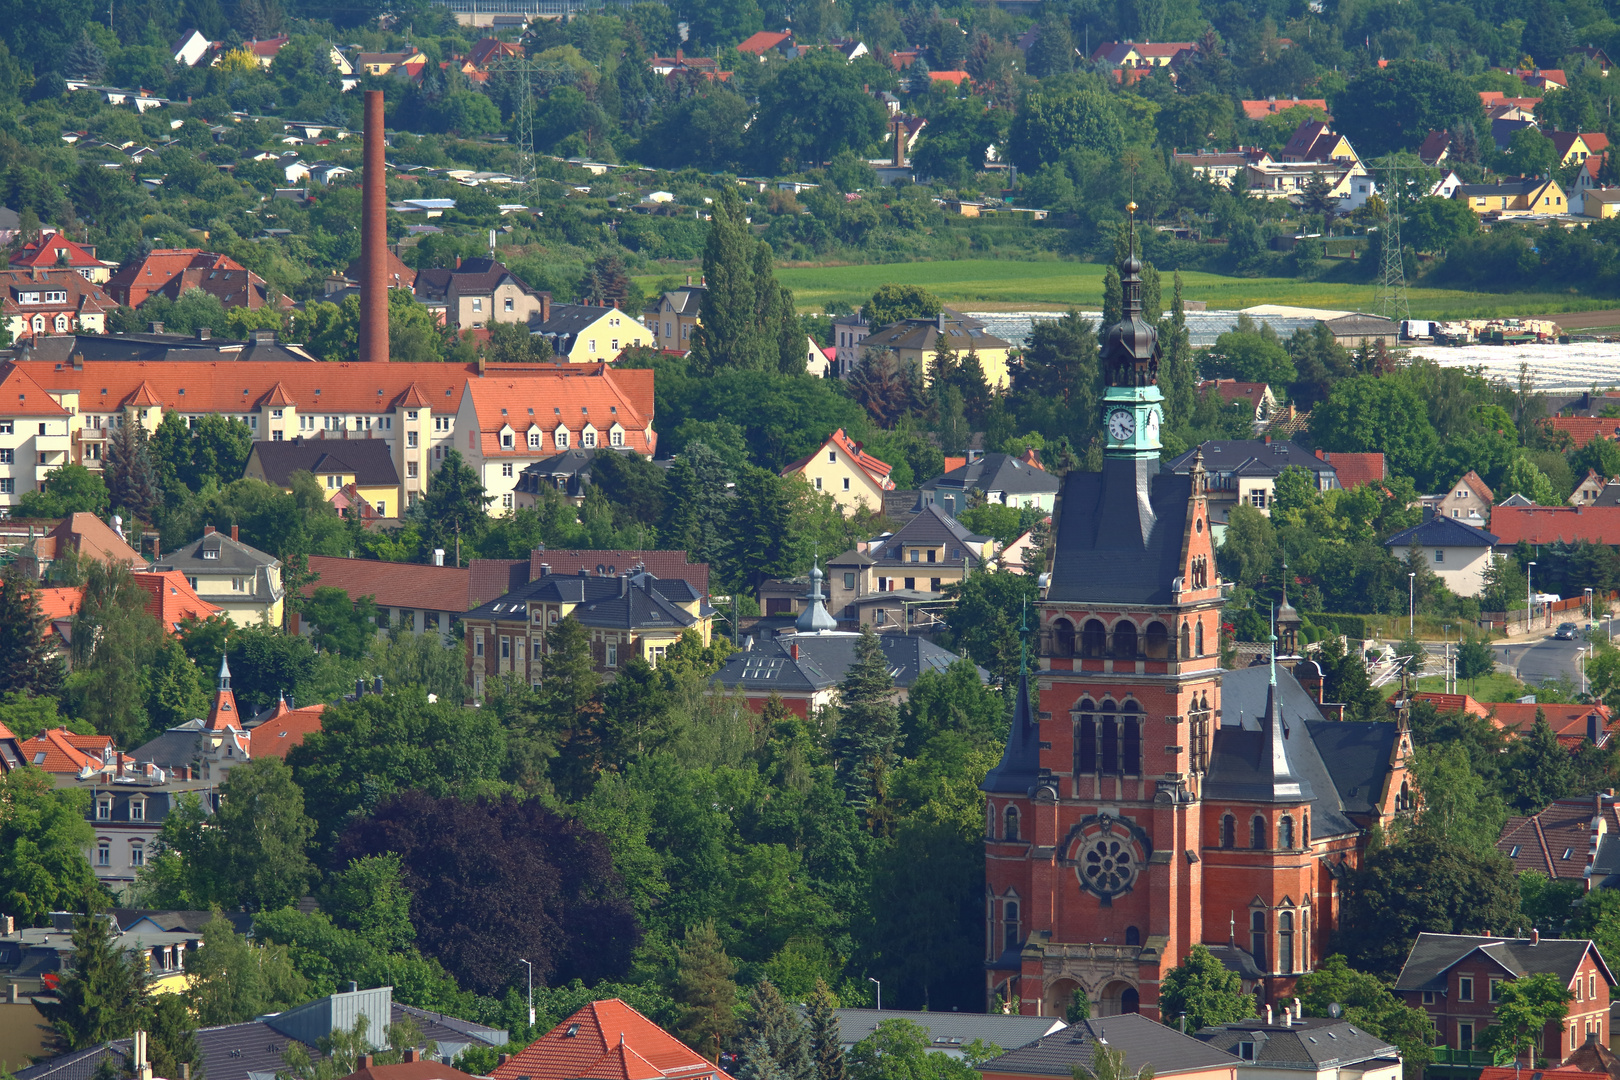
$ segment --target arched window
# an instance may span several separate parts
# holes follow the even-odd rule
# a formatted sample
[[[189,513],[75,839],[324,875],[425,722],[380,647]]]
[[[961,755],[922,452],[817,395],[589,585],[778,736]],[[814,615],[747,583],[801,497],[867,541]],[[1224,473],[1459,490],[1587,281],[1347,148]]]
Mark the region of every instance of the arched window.
[[[1004,839],[1010,841],[1019,841],[1019,814],[1016,807],[1010,805],[1005,808],[1004,819]]]
[[[1141,735],[1140,722],[1135,715],[1126,715],[1121,718],[1122,738],[1122,774],[1135,776],[1141,774]],[[1137,712],[1136,702],[1128,701],[1121,706],[1121,713],[1132,714]]]
[[[1294,846],[1294,822],[1291,816],[1285,815],[1279,820],[1278,831],[1278,849],[1292,850]]]
[[[1077,729],[1076,762],[1076,772],[1081,775],[1089,775],[1097,772],[1097,725],[1094,702],[1088,698],[1080,702]]]
[[[1116,774],[1119,770],[1119,742],[1118,721],[1114,715],[1115,705],[1111,702],[1104,702],[1102,707],[1103,715],[1101,721],[1101,751],[1100,771],[1105,774]]]
[[[1058,618],[1053,625],[1053,639],[1054,655],[1065,657],[1073,656],[1076,642],[1075,637],[1075,629],[1073,623],[1066,618]]]
[[[45,329],[45,321],[43,316],[35,316],[32,321],[32,327],[35,333],[43,333]]]
[[[1201,620],[1196,623],[1195,630],[1195,645],[1194,654],[1200,658],[1205,654],[1204,627]]]
[[[1294,913],[1285,911],[1279,914],[1278,923],[1278,972],[1289,973],[1295,970],[1294,959]]]
[[[1310,820],[1307,812],[1302,818],[1302,832],[1301,847],[1308,847],[1310,843]]]
[[[1016,900],[1009,899],[1004,902],[1004,949],[1009,950],[1017,949],[1020,943],[1019,922],[1019,906]]]
[[[1180,647],[1178,659],[1187,659],[1191,654],[1191,631],[1190,624],[1184,620],[1181,628],[1180,635]]]
[[[1254,911],[1251,915],[1251,952],[1257,966],[1263,972],[1270,970],[1266,961],[1267,950],[1266,933],[1266,916],[1264,911]]]
[[[1235,817],[1229,813],[1221,818],[1220,833],[1220,846],[1224,849],[1230,849],[1235,848],[1235,832],[1236,824]]]
[[[1407,782],[1403,780],[1398,796],[1396,807],[1396,811],[1404,811],[1411,808],[1411,798],[1409,786]]]
[[[65,332],[68,328],[68,320],[66,315],[58,314],[55,319],[55,330],[59,333]]]
[[[1103,656],[1106,650],[1106,629],[1100,620],[1093,619],[1087,621],[1083,627],[1081,641],[1081,653],[1082,657],[1094,658]]]
[[[1139,927],[1133,925],[1127,927],[1125,933],[1125,944],[1128,946],[1139,946],[1141,943]]]
[[[1169,659],[1170,643],[1169,632],[1162,622],[1154,621],[1147,626],[1144,636],[1144,653],[1148,659]]]
[[[1256,815],[1251,821],[1251,832],[1250,845],[1252,849],[1260,850],[1267,848],[1267,823],[1263,816]]]
[[[1128,987],[1121,993],[1121,1014],[1137,1014],[1140,1008],[1139,991],[1134,987]]]
[[[1113,657],[1129,659],[1136,657],[1138,650],[1138,636],[1135,624],[1127,620],[1122,620],[1116,624],[1114,629],[1113,652]]]
[[[986,810],[986,837],[994,839],[995,834],[996,810],[994,803],[987,803]]]

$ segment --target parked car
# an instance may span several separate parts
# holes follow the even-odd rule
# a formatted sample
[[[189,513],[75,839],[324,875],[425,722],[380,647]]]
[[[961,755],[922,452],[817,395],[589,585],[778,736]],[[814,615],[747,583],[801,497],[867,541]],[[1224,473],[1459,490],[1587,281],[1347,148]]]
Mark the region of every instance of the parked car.
[[[1558,626],[1553,637],[1558,640],[1574,640],[1579,629],[1575,623],[1567,622]]]

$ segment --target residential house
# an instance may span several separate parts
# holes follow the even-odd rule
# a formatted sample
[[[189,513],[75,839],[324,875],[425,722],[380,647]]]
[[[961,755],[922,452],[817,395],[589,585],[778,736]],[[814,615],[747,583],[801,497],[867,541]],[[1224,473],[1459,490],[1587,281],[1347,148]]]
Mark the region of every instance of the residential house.
[[[0,508],[15,506],[20,495],[42,489],[45,478],[51,470],[69,463],[70,438],[69,427],[71,414],[13,362],[0,363]]]
[[[1345,1019],[1300,1016],[1298,1007],[1285,1002],[1280,1005],[1280,1016],[1274,1015],[1272,1005],[1265,1006],[1266,1016],[1203,1028],[1194,1034],[1197,1039],[1241,1059],[1236,1080],[1402,1080],[1402,1061],[1399,1049],[1386,1040],[1359,1028]]]
[[[1609,187],[1605,188],[1585,188],[1579,192],[1580,206],[1575,206],[1577,195],[1571,194],[1572,212],[1599,219],[1609,219],[1620,215],[1620,187]]]
[[[1008,383],[1008,360],[1010,343],[986,333],[983,322],[946,307],[934,318],[904,319],[890,325],[872,329],[863,344],[862,351],[879,350],[893,353],[899,363],[916,365],[919,370],[928,373],[940,338],[944,337],[947,348],[962,358],[971,351],[977,354],[989,385],[993,388],[1005,388]]]
[[[846,619],[843,630],[826,608],[822,589],[823,573],[814,565],[809,576],[809,590],[803,598],[805,605],[790,630],[757,640],[751,636],[742,650],[731,654],[709,682],[716,692],[739,693],[752,710],[761,712],[774,697],[793,713],[808,719],[817,709],[837,702],[840,685],[854,662],[862,624]],[[880,632],[890,627],[878,625],[879,643],[895,686],[895,701],[903,700],[918,677],[925,671],[943,672],[962,658],[917,634]],[[989,682],[989,672],[978,668],[980,681]]]
[[[1328,182],[1327,195],[1338,201],[1339,212],[1347,213],[1361,207],[1377,190],[1375,181],[1359,162],[1351,164],[1309,162],[1289,163],[1274,162],[1266,164],[1252,164],[1247,168],[1246,181],[1250,194],[1269,199],[1298,199],[1303,197],[1312,186],[1322,181]]]
[[[1347,138],[1333,131],[1329,123],[1321,120],[1307,120],[1301,122],[1277,156],[1278,163],[1286,164],[1325,164],[1332,163],[1344,166],[1359,166],[1361,161]]]
[[[262,481],[290,492],[293,473],[306,472],[312,474],[329,501],[349,486],[381,518],[401,515],[405,509],[403,488],[392,450],[385,441],[373,439],[337,440],[299,436],[291,440],[254,441],[243,477]]]
[[[276,56],[289,39],[287,35],[281,35],[261,41],[256,39],[244,43],[240,48],[245,49],[252,55],[261,68],[270,68]]]
[[[1059,1016],[1033,1017],[1016,1014],[857,1008],[837,1008],[832,1011],[837,1019],[840,1047],[846,1054],[855,1045],[873,1034],[882,1022],[896,1020],[914,1024],[923,1029],[930,1050],[954,1059],[962,1059],[964,1047],[976,1041],[988,1046],[1013,1047],[1022,1046],[1067,1027],[1067,1022]]]
[[[75,948],[72,938],[76,915],[68,912],[52,912],[50,925],[30,928],[11,928],[12,918],[0,919],[0,974],[20,997],[55,993],[62,975],[69,971]],[[158,919],[143,917],[127,908],[99,914],[114,948],[142,953],[147,971],[147,987],[153,995],[184,992],[192,980],[186,972],[186,956],[197,949],[201,941],[200,927],[186,928],[156,912]],[[39,1016],[36,1012],[29,1022],[36,1023]]]
[[[1155,1077],[1191,1080],[1235,1080],[1242,1063],[1237,1056],[1136,1012],[1122,1012],[1118,1003],[1108,1003],[1097,1016],[980,1063],[976,1068],[984,1080],[1034,1080],[1041,1077],[1068,1080],[1077,1068],[1096,1069],[1100,1048],[1124,1053],[1123,1075],[1132,1076],[1150,1066]]]
[[[984,454],[920,485],[919,489],[923,503],[936,502],[954,517],[969,506],[971,492],[982,493],[987,502],[1020,508],[1036,507],[1051,513],[1061,481],[1045,470],[1034,453],[1030,452],[1023,458],[1001,453]]]
[[[1601,76],[1607,77],[1611,64],[1609,57],[1603,49],[1593,46],[1576,46],[1569,50],[1569,55],[1578,55],[1583,56],[1599,67]]]
[[[622,1001],[616,998],[592,1002],[571,1014],[535,1042],[498,1064],[492,1074],[492,1080],[515,1080],[525,1076],[533,1080],[574,1080],[583,1076],[599,1080],[730,1080],[728,1074]]]
[[[1453,139],[1450,131],[1430,131],[1426,136],[1418,151],[1418,155],[1425,165],[1432,167],[1437,166],[1451,157]]]
[[[511,59],[522,60],[525,55],[522,45],[518,43],[502,41],[495,38],[485,37],[476,42],[467,55],[467,61],[475,70],[486,71],[492,64]]]
[[[1269,423],[1278,410],[1276,397],[1267,383],[1245,382],[1234,379],[1219,378],[1200,382],[1197,390],[1201,395],[1212,389],[1218,393],[1224,402],[1230,405],[1236,402],[1243,402],[1252,409],[1252,421],[1258,431]]]
[[[891,478],[892,466],[865,452],[861,443],[852,440],[839,428],[815,451],[783,468],[782,476],[799,476],[812,486],[815,491],[830,494],[845,514],[858,510],[881,511],[884,492],[895,488]]]
[[[1436,515],[1458,520],[1483,528],[1490,522],[1494,501],[1494,494],[1474,470],[1470,470],[1445,491],[1436,494],[1423,496],[1420,501],[1423,508],[1434,511]]]
[[[239,626],[267,625],[282,626],[284,610],[284,590],[279,559],[239,541],[237,526],[233,525],[229,537],[208,525],[200,538],[162,556],[153,569],[160,572],[180,571],[200,598],[222,609],[223,613]]]
[[[40,238],[28,241],[12,254],[9,261],[11,270],[50,270],[71,269],[89,282],[96,284],[107,284],[112,271],[108,264],[97,258],[94,247],[77,244],[58,231],[45,232]]]
[[[1589,468],[1588,473],[1577,485],[1567,501],[1571,505],[1595,505],[1609,483],[1594,470]]]
[[[1542,133],[1552,140],[1559,167],[1585,163],[1589,158],[1602,155],[1608,148],[1609,140],[1603,132],[1581,133],[1553,131],[1549,130]]]
[[[1036,542],[1036,529],[1030,529],[1005,546],[997,555],[997,563],[998,567],[1011,573],[1020,574],[1026,573],[1031,559],[1041,555],[1041,547]],[[1050,517],[1046,522],[1050,525]]]
[[[487,494],[493,498],[489,512],[497,516],[514,507],[518,475],[530,465],[575,446],[589,450],[600,448],[633,450],[651,458],[657,448],[652,415],[651,369],[614,369],[599,365],[581,369],[590,373],[543,386],[519,376],[467,380],[455,426],[465,436],[457,442],[463,459],[479,476]]]
[[[397,563],[378,560],[309,555],[308,570],[317,577],[300,590],[308,598],[319,587],[340,587],[353,601],[370,596],[378,606],[378,633],[397,628],[408,633],[436,632],[448,641],[465,613],[476,605],[470,601],[470,570],[466,567]],[[292,630],[306,634],[313,631],[295,612]]]
[[[1588,743],[1601,748],[1609,742],[1612,717],[1608,706],[1601,704],[1529,702],[1480,703],[1469,695],[1422,692],[1413,695],[1413,700],[1431,702],[1440,712],[1458,712],[1486,720],[1509,737],[1523,736],[1533,729],[1539,713],[1546,721],[1561,745],[1573,751]]]
[[[77,511],[61,519],[54,520],[0,519],[0,548],[24,549],[17,553],[35,561],[40,581],[46,580],[54,562],[69,552],[80,558],[136,566],[146,562],[139,553],[127,543],[122,535],[93,514]],[[0,382],[0,393],[4,393],[4,384]]]
[[[761,31],[753,34],[736,45],[737,52],[756,56],[762,63],[768,54],[773,54],[780,58],[797,58],[798,52],[795,47],[791,31],[779,32]]]
[[[0,777],[26,766],[26,761],[22,749],[22,741],[3,724],[0,724]]]
[[[123,266],[107,281],[107,292],[117,303],[134,308],[139,306],[152,296],[161,294],[175,301],[191,289],[199,289],[217,298],[225,308],[291,308],[292,300],[269,286],[263,279],[228,256],[199,249],[155,249]]]
[[[1431,571],[1457,596],[1477,596],[1485,586],[1485,578],[1498,539],[1492,534],[1455,518],[1434,515],[1416,526],[1396,532],[1386,539],[1385,545],[1394,557],[1400,558],[1415,550]]]
[[[1499,983],[1550,972],[1573,994],[1566,1017],[1549,1022],[1542,1034],[1542,1055],[1557,1064],[1575,1053],[1590,1033],[1603,1043],[1609,1014],[1610,989],[1615,980],[1593,941],[1579,938],[1542,939],[1534,929],[1527,938],[1420,933],[1407,958],[1393,989],[1410,1006],[1424,1009],[1433,1019],[1443,1047],[1456,1051],[1473,1051],[1477,1036],[1493,1023]]]
[[[1450,199],[1455,197],[1457,189],[1463,182],[1460,176],[1453,170],[1449,170],[1429,188],[1428,196],[1432,197]]]
[[[1220,187],[1229,189],[1239,177],[1246,177],[1246,171],[1251,165],[1263,169],[1276,164],[1269,153],[1257,147],[1238,146],[1234,151],[1224,151],[1200,149],[1190,153],[1173,152],[1173,164],[1187,166],[1196,175]]]
[[[136,582],[147,592],[149,597],[145,610],[154,617],[169,635],[177,636],[186,620],[202,621],[221,613],[220,608],[203,600],[190,585],[183,574],[173,571],[161,573],[137,570],[134,574]]]
[[[1171,460],[1168,465],[1169,472],[1189,476],[1199,466],[1205,471],[1211,524],[1223,526],[1233,506],[1242,504],[1269,515],[1277,477],[1289,466],[1303,468],[1312,474],[1314,485],[1320,492],[1339,488],[1336,466],[1292,441],[1267,440],[1211,440]]]
[[[597,452],[575,447],[529,465],[520,472],[513,490],[515,509],[532,508],[539,503],[542,490],[557,492],[576,506],[583,505],[586,491],[591,482],[591,467]]]
[[[995,539],[975,535],[936,503],[926,503],[911,520],[894,532],[860,543],[849,551],[828,560],[828,607],[841,624],[854,627],[869,625],[880,632],[905,631],[929,620],[925,612],[948,603],[941,594],[946,588],[985,568],[998,552]]]
[[[695,632],[706,647],[711,641],[713,613],[704,596],[686,580],[661,578],[628,569],[612,577],[548,574],[467,613],[463,619],[469,685],[476,700],[483,700],[488,684],[505,677],[539,686],[543,676],[547,632],[564,618],[576,618],[588,632],[594,669],[610,677],[634,657],[654,666],[689,630]]]
[[[1345,490],[1353,490],[1368,483],[1385,481],[1389,478],[1385,456],[1382,452],[1362,453],[1332,452],[1317,450],[1316,455],[1335,467],[1339,487]]]
[[[94,333],[105,333],[105,314],[116,306],[116,302],[98,285],[87,280],[72,268],[48,270],[34,267],[29,269],[0,271],[0,315],[14,342],[24,342],[51,333],[61,334],[81,330]]]
[[[110,737],[102,735],[80,735],[63,728],[41,730],[32,737],[20,741],[21,753],[27,764],[50,775],[56,787],[70,786],[81,778],[99,775],[109,778],[122,774],[135,765],[132,759],[116,750]]]
[[[267,717],[256,721],[249,731],[249,757],[254,758],[270,756],[284,759],[290,750],[301,743],[308,735],[321,730],[321,718],[327,705],[319,704],[294,708],[283,696]]]
[[[836,351],[836,368],[840,378],[847,380],[854,367],[861,352],[861,346],[872,330],[865,317],[860,311],[832,319],[833,346]]]
[[[1091,60],[1093,64],[1105,64],[1117,71],[1130,70],[1149,72],[1156,67],[1169,67],[1179,64],[1194,54],[1196,47],[1193,43],[1110,42],[1100,46],[1092,53]]]
[[[364,70],[365,75],[382,76],[393,73],[395,69],[410,65],[420,65],[426,63],[426,56],[419,50],[412,48],[397,52],[359,53],[357,59],[358,67]]]
[[[1563,214],[1571,212],[1562,189],[1555,179],[1549,177],[1507,181],[1497,185],[1477,184],[1464,184],[1457,187],[1455,198],[1462,200],[1480,216],[1508,217],[1535,214]]]
[[[689,562],[687,552],[679,549],[657,550],[576,550],[548,549],[541,543],[525,560],[470,560],[470,605],[480,605],[547,575],[577,576],[582,573],[599,577],[612,577],[622,572],[647,572],[661,579],[687,581],[702,597],[709,597],[710,568],[708,563]]]
[[[1521,131],[1527,129],[1539,129],[1539,124],[1530,108],[1503,105],[1488,111],[1492,140],[1499,152],[1505,153],[1510,150],[1512,138]]]
[[[421,1061],[434,1046],[440,1061],[436,1071],[447,1079],[446,1064],[470,1048],[504,1047],[508,1041],[507,1032],[434,1012],[409,1007],[394,1001],[391,987],[385,987],[337,993],[246,1022],[198,1029],[196,1039],[201,1058],[190,1070],[211,1080],[262,1080],[286,1069],[282,1054],[296,1043],[313,1061],[322,1058],[317,1043],[342,1031],[352,1030],[359,1017],[365,1016],[370,1031],[383,1032],[408,1020],[421,1033],[422,1045],[413,1048]],[[132,1074],[131,1040],[124,1038],[46,1060],[20,1072],[17,1080],[86,1080],[104,1061],[122,1076]]]
[[[386,1065],[376,1064],[373,1055],[363,1054],[356,1057],[356,1070],[342,1080],[477,1080],[473,1076],[441,1062],[437,1062],[424,1058],[421,1051],[414,1047],[403,1050],[401,1062]]]
[[[543,321],[531,324],[531,333],[545,338],[559,361],[574,363],[612,362],[626,349],[653,346],[655,338],[644,325],[617,307],[588,304],[550,304]]]
[[[1561,543],[1572,544],[1583,540],[1611,546],[1620,545],[1620,506],[1517,506],[1506,501],[1493,509],[1491,529],[1505,549],[1522,541],[1534,545]]]
[[[1569,435],[1574,449],[1582,448],[1594,439],[1599,438],[1611,441],[1620,440],[1620,419],[1612,416],[1560,416],[1547,417],[1540,422],[1550,432],[1563,432]]]
[[[1507,97],[1502,91],[1480,91],[1479,95],[1488,120],[1492,122],[1499,119],[1535,122],[1535,110],[1542,99],[1535,97]]]
[[[699,323],[700,309],[706,286],[702,285],[692,286],[689,281],[685,286],[665,292],[657,301],[646,308],[642,319],[652,333],[655,347],[667,351],[684,352],[689,350],[692,332]]]
[[[484,327],[497,322],[520,323],[546,322],[549,317],[551,301],[550,294],[533,290],[497,260],[487,257],[462,259],[455,269],[422,269],[418,271],[414,289],[416,298],[433,311],[443,325],[455,330]]]
[[[194,27],[185,33],[173,44],[171,51],[173,61],[177,66],[194,67],[214,48],[213,42]]]
[[[848,64],[863,56],[871,55],[864,42],[856,39],[830,40],[825,48],[841,54]]]
[[[1296,97],[1281,99],[1272,97],[1262,100],[1242,100],[1240,104],[1248,120],[1262,120],[1269,116],[1295,108],[1318,109],[1326,116],[1328,108],[1326,99],[1304,99]]]
[[[1600,792],[1596,796],[1559,799],[1535,814],[1510,816],[1503,827],[1496,845],[1498,852],[1512,861],[1517,872],[1539,872],[1554,880],[1585,880],[1589,889],[1602,881],[1594,882],[1589,872],[1603,843],[1612,835],[1620,834],[1620,804],[1613,795]]]
[[[217,783],[222,780],[229,769],[248,760],[250,744],[246,723],[236,704],[227,660],[222,658],[216,684],[216,691],[207,716],[193,719],[169,729],[129,753],[137,766],[151,772],[155,768],[172,779],[196,778]]]

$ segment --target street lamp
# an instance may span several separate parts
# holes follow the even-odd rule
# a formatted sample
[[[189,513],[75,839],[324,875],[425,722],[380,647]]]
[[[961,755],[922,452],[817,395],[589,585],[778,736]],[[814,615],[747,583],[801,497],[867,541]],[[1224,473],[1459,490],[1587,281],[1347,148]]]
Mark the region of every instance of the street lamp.
[[[877,1010],[881,1012],[881,982],[879,979],[872,977],[868,977],[868,980],[876,985],[877,989]]]
[[[1527,565],[1526,573],[1527,579],[1527,633],[1529,633],[1533,625],[1533,592],[1532,588],[1533,568],[1538,564],[1534,561],[1530,561]]]
[[[1592,587],[1588,587],[1583,590],[1585,595],[1588,609],[1588,625],[1587,629],[1590,630],[1595,620],[1595,599]]]
[[[533,1002],[532,989],[532,963],[524,958],[519,961],[526,966],[528,975],[528,1022],[531,1029],[534,1027],[536,1018]]]
[[[1409,639],[1415,639],[1415,572],[1409,572]]]
[[[1444,692],[1449,694],[1454,692],[1451,681],[1452,670],[1451,666],[1449,642],[1449,624],[1443,624],[1443,682]]]

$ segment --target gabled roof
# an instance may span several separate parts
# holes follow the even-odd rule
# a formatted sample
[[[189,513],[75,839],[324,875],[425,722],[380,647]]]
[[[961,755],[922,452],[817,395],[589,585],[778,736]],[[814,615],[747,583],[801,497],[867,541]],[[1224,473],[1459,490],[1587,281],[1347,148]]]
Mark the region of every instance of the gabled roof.
[[[77,267],[101,267],[103,263],[87,250],[57,231],[37,240],[29,241],[10,257],[10,266],[24,268],[38,266],[46,269],[62,265]]]
[[[467,567],[432,566],[376,560],[313,555],[308,558],[309,570],[319,578],[303,587],[303,595],[310,596],[319,587],[341,587],[352,601],[371,595],[381,607],[462,613],[470,608],[468,586],[471,572]]]
[[[1124,1075],[1133,1075],[1148,1065],[1160,1077],[1234,1067],[1240,1062],[1237,1057],[1138,1013],[1132,1013],[1082,1021],[983,1063],[977,1069],[984,1074],[1009,1074],[1069,1078],[1077,1065],[1091,1068],[1095,1063],[1095,1051],[1099,1044],[1124,1053]]]
[[[1400,1051],[1384,1039],[1358,1028],[1346,1020],[1310,1017],[1287,1023],[1267,1023],[1259,1018],[1203,1028],[1194,1037],[1218,1048],[1237,1055],[1239,1044],[1249,1043],[1254,1048],[1244,1062],[1250,1067],[1273,1067],[1297,1070],[1303,1068],[1316,1071],[1341,1069],[1360,1062],[1398,1059]]]
[[[473,1076],[442,1062],[420,1059],[387,1065],[367,1065],[348,1075],[344,1080],[474,1080]]]
[[[726,1073],[617,998],[592,1003],[575,1012],[535,1042],[500,1065],[493,1071],[494,1080],[514,1080],[523,1075],[535,1080],[651,1080],[655,1077],[689,1080],[729,1080]],[[627,1049],[629,1057],[609,1057],[618,1046]]]
[[[389,443],[380,439],[336,440],[300,438],[284,441],[254,441],[251,456],[257,460],[268,482],[281,487],[287,486],[294,472],[353,474],[358,486],[397,486],[399,477]]]
[[[808,455],[792,463],[782,470],[784,476],[798,473],[830,447],[835,448],[846,457],[880,489],[889,490],[893,488],[893,483],[889,478],[893,467],[865,451],[862,444],[850,439],[841,428],[834,432],[822,446]]]
[[[1607,741],[1612,720],[1609,708],[1605,704],[1508,702],[1485,705],[1487,716],[1496,727],[1511,735],[1527,735],[1534,728],[1538,711],[1544,718],[1561,743],[1573,749],[1585,741],[1595,728],[1600,746]]]
[[[160,571],[177,569],[195,574],[202,572],[216,575],[233,571],[250,572],[266,567],[279,566],[279,559],[217,531],[205,531],[204,535],[163,555],[159,566],[153,568]]]
[[[1322,457],[1333,465],[1341,488],[1351,490],[1372,482],[1379,482],[1389,479],[1385,455],[1381,452],[1367,453],[1329,452],[1321,451]]]
[[[759,31],[745,39],[736,46],[737,51],[761,56],[765,52],[777,49],[785,43],[791,43],[792,37],[791,32],[777,32]]]
[[[1432,131],[1427,134],[1419,149],[1418,154],[1423,162],[1432,166],[1438,163],[1448,154],[1451,141],[1451,135],[1449,131]]]
[[[1620,806],[1614,798],[1600,793],[1594,797],[1558,799],[1537,814],[1508,817],[1496,844],[1497,850],[1512,861],[1517,872],[1538,871],[1553,879],[1579,879],[1583,877],[1598,834],[1593,825],[1605,821],[1608,832],[1620,829]]]
[[[1008,454],[989,453],[921,484],[919,490],[936,491],[942,488],[962,490],[995,491],[1012,495],[1029,494],[1055,494],[1061,486],[1060,480],[1040,467]]]
[[[950,1011],[914,1011],[890,1009],[839,1008],[832,1010],[837,1018],[840,1042],[847,1048],[871,1035],[884,1021],[903,1020],[916,1024],[925,1030],[934,1050],[958,1050],[978,1038],[988,1045],[1007,1047],[1021,1046],[1067,1027],[1066,1021],[1058,1017],[1040,1017],[998,1013],[973,1013]]]
[[[598,432],[607,432],[616,424],[623,428],[625,447],[651,456],[656,447],[656,435],[648,436],[652,423],[651,413],[644,413],[619,377],[620,370],[592,364],[593,374],[559,383],[544,383],[520,377],[491,377],[467,380],[464,393],[470,397],[481,438],[481,452],[486,456],[533,456],[523,434],[536,425],[550,441],[559,425],[576,434],[571,442],[578,443],[578,434],[588,425]],[[501,429],[509,425],[517,436],[509,449],[501,447]]]
[[[221,609],[201,599],[188,583],[185,575],[175,571],[160,572],[136,571],[134,575],[137,582],[149,595],[146,609],[170,635],[177,633],[180,625],[187,618],[202,620],[219,613]]]
[[[283,698],[269,719],[260,722],[249,731],[249,754],[254,758],[269,756],[285,758],[289,750],[298,745],[310,734],[321,730],[321,720],[326,704],[319,704],[290,709]]]
[[[750,649],[732,653],[711,680],[714,684],[749,694],[808,694],[840,684],[855,659],[855,650],[860,634],[848,631],[787,634],[758,641]],[[881,634],[877,636],[897,688],[909,688],[924,671],[943,672],[961,658],[924,638],[904,634]],[[989,672],[979,668],[980,681],[989,682]]]
[[[61,775],[76,775],[85,768],[100,769],[104,761],[104,755],[113,748],[112,738],[102,735],[79,735],[62,728],[43,730],[32,738],[22,741],[20,745],[24,756],[30,765],[49,773]]]
[[[0,363],[0,416],[11,417],[33,416],[62,418],[70,414],[26,373],[13,362]]]
[[[1553,973],[1567,986],[1589,954],[1610,987],[1615,984],[1614,977],[1592,941],[1578,938],[1506,938],[1476,935],[1424,933],[1419,934],[1395,983],[1396,991],[1445,990],[1447,973],[1460,962],[1477,954],[1499,967],[1503,972],[1516,977],[1544,973]]]
[[[1620,544],[1620,506],[1518,506],[1505,503],[1493,508],[1491,523],[1493,532],[1503,545],[1514,545],[1522,540],[1531,544],[1572,543],[1583,540],[1603,544]]]
[[[1319,108],[1326,114],[1328,106],[1325,99],[1306,99],[1298,98],[1286,99],[1272,98],[1264,100],[1242,100],[1241,105],[1247,119],[1256,120],[1296,107]]]
[[[710,567],[708,563],[690,562],[686,550],[565,550],[540,547],[530,554],[527,580],[535,580],[548,573],[555,575],[578,575],[581,571],[599,576],[612,576],[639,568],[661,580],[681,580],[689,583],[699,595],[707,597],[709,593]]]
[[[923,506],[915,517],[893,533],[869,542],[865,551],[876,561],[891,560],[898,565],[903,561],[903,549],[907,546],[956,546],[961,554],[954,557],[948,549],[944,559],[932,565],[959,566],[968,562],[977,567],[983,560],[978,552],[989,538],[974,535],[968,528],[936,504],[928,503]]]
[[[1179,475],[1190,475],[1195,455],[1202,450],[1205,469],[1212,474],[1229,474],[1243,476],[1276,476],[1289,466],[1301,467],[1315,474],[1337,474],[1334,463],[1291,441],[1273,440],[1209,440],[1171,460],[1166,468]]]
[[[117,306],[112,297],[99,286],[89,281],[73,269],[50,269],[35,267],[30,269],[11,269],[0,271],[0,311],[9,316],[22,316],[25,311],[56,314],[72,311],[76,317],[107,312]],[[66,293],[66,300],[30,303],[25,310],[18,297],[26,293],[42,293],[46,291]]]
[[[1499,541],[1495,535],[1465,523],[1459,519],[1437,515],[1415,526],[1399,531],[1386,539],[1385,546],[1394,549],[1403,549],[1415,544],[1430,548],[1444,547],[1465,548],[1493,548]]]
[[[1129,53],[1133,51],[1143,58],[1174,58],[1185,52],[1191,52],[1195,47],[1192,43],[1157,43],[1111,42],[1101,45],[1091,56],[1092,61],[1103,61],[1117,66],[1125,61]]]
[[[571,616],[587,627],[626,630],[680,629],[696,625],[698,619],[678,605],[703,599],[689,583],[681,580],[660,580],[647,573],[621,574],[611,577],[547,575],[469,612],[466,619],[523,620],[528,602],[572,604]]]
[[[1620,419],[1612,417],[1588,416],[1554,416],[1546,418],[1542,421],[1543,425],[1551,429],[1568,433],[1574,442],[1575,449],[1582,448],[1594,439],[1599,438],[1610,440],[1620,439]]]

